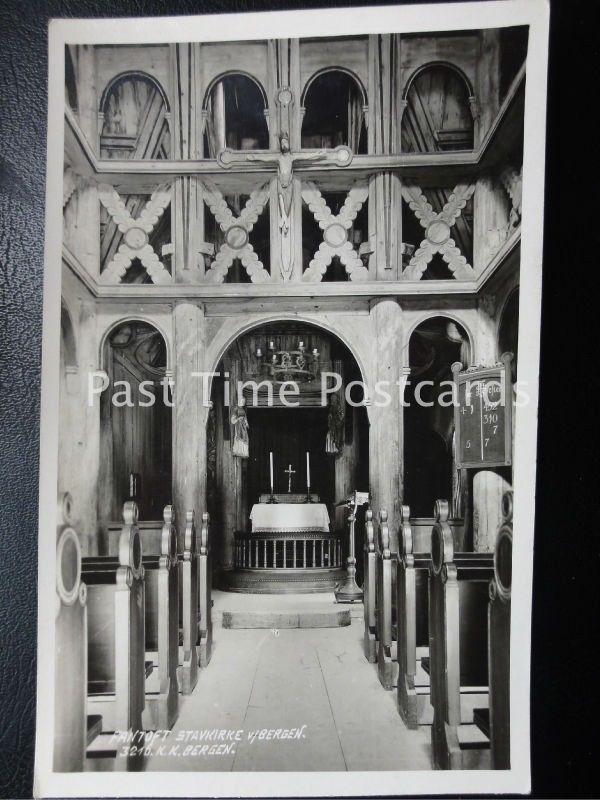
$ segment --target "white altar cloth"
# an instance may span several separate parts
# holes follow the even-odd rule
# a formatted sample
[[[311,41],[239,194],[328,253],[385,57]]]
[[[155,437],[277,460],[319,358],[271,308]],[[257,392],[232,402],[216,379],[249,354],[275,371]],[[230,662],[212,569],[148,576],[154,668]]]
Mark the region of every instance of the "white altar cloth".
[[[291,504],[284,503],[270,504],[257,503],[253,506],[250,515],[253,532],[289,531],[294,532],[319,531],[329,532],[329,516],[325,504],[320,503],[302,504],[295,503]]]

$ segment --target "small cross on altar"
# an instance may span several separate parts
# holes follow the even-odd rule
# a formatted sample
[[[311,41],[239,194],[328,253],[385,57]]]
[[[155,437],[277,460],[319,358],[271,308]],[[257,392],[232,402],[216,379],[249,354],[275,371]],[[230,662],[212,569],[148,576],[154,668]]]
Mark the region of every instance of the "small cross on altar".
[[[292,469],[291,464],[289,464],[288,469],[283,471],[289,476],[288,479],[288,493],[291,493],[291,483],[292,475],[296,473],[296,471]]]

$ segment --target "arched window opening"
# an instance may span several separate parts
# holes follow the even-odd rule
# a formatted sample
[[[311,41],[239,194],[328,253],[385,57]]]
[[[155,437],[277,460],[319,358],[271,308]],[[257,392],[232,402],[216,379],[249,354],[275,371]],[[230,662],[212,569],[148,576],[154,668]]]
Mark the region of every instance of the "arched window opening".
[[[463,517],[465,487],[461,472],[454,467],[454,409],[451,401],[452,363],[459,361],[466,367],[470,362],[470,349],[468,335],[462,326],[449,318],[440,316],[429,319],[420,324],[412,334],[409,343],[409,357],[410,375],[405,394],[405,464],[404,497],[411,510],[411,515],[417,517],[431,517],[436,499],[448,499],[451,503],[452,515],[456,518]]]
[[[100,398],[102,460],[99,484],[99,508],[101,519],[105,521],[119,520],[123,503],[129,499],[135,499],[140,509],[140,519],[161,519],[164,505],[172,501],[171,410],[169,404],[172,400],[164,386],[167,363],[166,343],[161,333],[150,323],[134,320],[123,322],[110,332],[104,345],[103,364],[109,379],[109,385]]]
[[[302,127],[301,147],[310,149],[331,148],[341,145],[348,145],[355,154],[367,153],[367,139],[364,108],[365,98],[356,80],[345,71],[332,69],[319,74],[311,81],[305,94],[303,105],[305,109]]]
[[[407,152],[425,152],[467,150],[473,148],[473,120],[470,104],[470,89],[465,79],[456,69],[444,64],[434,64],[421,70],[410,83],[406,97],[406,106],[402,120],[402,151]]]
[[[166,159],[170,157],[171,149],[170,135],[167,116],[168,109],[164,95],[156,81],[147,75],[128,73],[119,77],[110,84],[103,96],[100,109],[103,114],[103,122],[100,139],[100,153],[102,158],[123,159]]]
[[[498,357],[507,352],[513,353],[513,359],[511,363],[511,377],[513,385],[517,379],[518,353],[518,331],[519,309],[519,290],[515,288],[510,295],[503,309],[500,321],[498,335]]]
[[[269,145],[269,134],[265,116],[266,99],[257,82],[247,75],[235,73],[226,75],[217,81],[209,92],[205,106],[206,118],[204,137],[204,157],[215,158],[219,152],[226,147],[237,150],[267,149]]]

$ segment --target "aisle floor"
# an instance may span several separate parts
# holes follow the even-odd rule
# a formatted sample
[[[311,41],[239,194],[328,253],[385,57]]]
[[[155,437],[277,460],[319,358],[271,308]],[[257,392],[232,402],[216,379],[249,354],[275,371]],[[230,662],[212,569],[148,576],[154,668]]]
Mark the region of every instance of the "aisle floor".
[[[213,655],[209,666],[200,672],[198,683],[192,696],[180,698],[180,715],[171,732],[153,746],[154,753],[145,764],[148,770],[223,771],[398,770],[431,769],[429,727],[411,731],[405,727],[396,710],[395,692],[386,692],[379,682],[375,665],[367,663],[362,650],[362,620],[353,615],[352,624],[348,627],[276,630],[225,630],[219,626],[214,631]]]

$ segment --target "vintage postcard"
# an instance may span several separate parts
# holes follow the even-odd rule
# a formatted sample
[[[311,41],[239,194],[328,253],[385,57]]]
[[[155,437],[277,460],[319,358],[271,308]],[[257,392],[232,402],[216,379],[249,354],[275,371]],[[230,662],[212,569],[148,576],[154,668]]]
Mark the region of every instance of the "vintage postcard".
[[[119,20],[53,20],[50,26],[49,114],[40,497],[38,706],[35,792],[37,797],[327,796],[529,792],[529,677],[543,205],[548,7],[542,0],[492,2]]]

